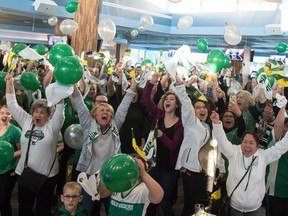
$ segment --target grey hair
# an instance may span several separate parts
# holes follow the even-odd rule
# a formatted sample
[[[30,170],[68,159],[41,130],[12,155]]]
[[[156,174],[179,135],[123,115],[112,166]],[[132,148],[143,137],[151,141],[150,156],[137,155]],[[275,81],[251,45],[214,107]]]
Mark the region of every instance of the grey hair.
[[[37,108],[41,108],[46,109],[47,113],[49,117],[49,118],[54,114],[55,108],[54,106],[50,107],[49,107],[46,99],[38,99],[34,101],[31,107],[30,112],[32,115]]]

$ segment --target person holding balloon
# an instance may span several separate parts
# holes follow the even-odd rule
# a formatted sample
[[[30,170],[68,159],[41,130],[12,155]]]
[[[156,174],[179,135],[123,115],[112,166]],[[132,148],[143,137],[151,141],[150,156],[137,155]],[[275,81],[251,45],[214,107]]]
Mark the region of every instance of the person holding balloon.
[[[145,161],[137,155],[116,154],[110,158],[104,163],[100,173],[102,180],[99,185],[100,197],[111,196],[109,211],[110,216],[124,215],[141,216],[139,215],[145,216],[149,203],[158,204],[163,199],[164,192],[160,185],[147,173],[147,167]],[[125,164],[124,167],[120,163]],[[116,178],[111,179],[112,176]],[[121,171],[122,175],[119,175]]]
[[[120,142],[119,131],[125,119],[127,112],[132,100],[136,93],[136,83],[133,77],[132,79],[130,88],[127,90],[125,95],[115,114],[115,116],[113,107],[107,103],[101,103],[93,108],[90,113],[78,89],[77,85],[74,85],[74,92],[72,95],[74,99],[80,123],[83,130],[83,140],[84,140],[80,157],[76,169],[81,172],[84,172],[88,175],[95,175],[100,169],[106,159],[120,151],[121,142]],[[91,213],[94,203],[89,194],[84,191],[83,207],[87,209]]]
[[[17,127],[10,123],[12,116],[6,104],[0,107],[0,154],[0,196],[0,211],[1,215],[6,216],[12,216],[12,210],[10,201],[12,193],[17,180],[17,176],[14,172],[21,154],[20,146],[20,142],[21,130]]]
[[[31,111],[32,114],[29,114],[22,109],[18,104],[16,100],[12,75],[7,75],[5,79],[6,81],[6,95],[8,107],[14,119],[18,122],[22,129],[21,140],[20,138],[21,146],[21,151],[22,153],[18,164],[15,171],[21,181],[21,175],[24,169],[24,163],[27,163],[28,166],[36,172],[48,177],[40,188],[38,192],[33,192],[32,189],[28,189],[29,185],[21,184],[19,181],[18,188],[19,216],[34,215],[32,213],[35,201],[36,201],[35,210],[37,215],[49,216],[53,195],[55,188],[59,167],[58,160],[56,160],[56,152],[58,139],[60,130],[64,121],[64,104],[60,101],[56,106],[55,113],[53,107],[48,107],[46,99],[37,100],[32,104]]]

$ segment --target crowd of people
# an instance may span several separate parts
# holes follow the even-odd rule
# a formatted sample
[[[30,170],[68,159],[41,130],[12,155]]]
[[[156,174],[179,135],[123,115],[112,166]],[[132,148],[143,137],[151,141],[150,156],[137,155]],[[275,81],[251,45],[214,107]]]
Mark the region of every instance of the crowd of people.
[[[262,207],[266,207],[266,216],[282,215],[288,202],[288,175],[285,171],[288,164],[287,156],[288,146],[288,118],[286,112],[286,90],[275,82],[271,89],[272,99],[268,101],[265,83],[254,77],[249,78],[249,85],[241,82],[235,74],[227,73],[228,68],[203,77],[203,69],[191,64],[185,77],[167,69],[162,71],[157,70],[150,61],[131,67],[128,62],[120,61],[115,65],[111,74],[105,73],[105,65],[98,60],[94,67],[84,67],[84,76],[74,87],[73,94],[49,108],[45,95],[45,88],[53,82],[53,69],[38,61],[26,62],[18,56],[17,67],[5,77],[6,87],[3,91],[0,109],[0,140],[8,141],[14,148],[14,159],[4,167],[0,167],[0,212],[2,216],[12,216],[11,195],[18,179],[18,192],[19,216],[46,215],[100,215],[101,206],[104,205],[106,215],[117,215],[120,211],[122,215],[143,215],[152,216],[160,214],[189,216],[194,214],[194,207],[197,203],[212,207],[211,195],[217,182],[221,188],[221,199],[232,194],[230,215],[235,216],[239,215],[260,216]],[[76,181],[81,172],[99,179],[99,171],[106,160],[113,155],[121,153],[137,156],[137,150],[132,147],[132,128],[138,147],[143,151],[150,143],[148,137],[152,137],[154,146],[153,159],[135,157],[140,173],[139,179],[129,191],[114,193],[101,184],[97,184],[100,194],[97,200]],[[21,180],[22,172],[28,167],[47,177],[38,191],[32,191]],[[73,124],[80,124],[83,130],[83,142],[80,149],[75,149],[63,139],[66,129]],[[41,83],[41,89],[34,92],[25,89],[17,82],[17,76],[29,71],[35,72]],[[183,184],[184,201],[182,212],[174,212],[173,205],[177,197],[179,183]],[[59,206],[60,200],[64,204]]]

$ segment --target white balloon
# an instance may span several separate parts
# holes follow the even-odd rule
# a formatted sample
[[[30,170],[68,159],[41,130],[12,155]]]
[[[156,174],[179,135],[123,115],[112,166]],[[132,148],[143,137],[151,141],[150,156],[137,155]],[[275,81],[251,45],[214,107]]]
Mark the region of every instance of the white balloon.
[[[54,16],[48,18],[48,23],[50,26],[54,26],[57,25],[58,21],[58,18]]]
[[[63,20],[60,24],[59,28],[60,30],[63,34],[68,34],[66,35],[74,33],[78,28],[78,23],[75,21],[71,19],[67,19]]]
[[[73,124],[66,128],[66,129],[64,133],[64,140],[68,146],[74,149],[81,149],[83,144],[83,130],[80,124]]]
[[[137,37],[139,33],[138,30],[139,29],[135,29],[131,30],[131,33],[130,33],[132,37]]]
[[[242,36],[240,31],[236,26],[232,25],[226,25],[224,29],[224,40],[230,45],[237,45],[241,42],[242,38]]]
[[[98,26],[98,32],[100,36],[103,40],[108,42],[113,40],[116,34],[116,26],[114,22],[112,20],[108,19],[105,19],[101,21]]]
[[[152,17],[148,15],[141,15],[140,20],[141,27],[142,26],[146,28],[148,28],[152,26],[153,24],[154,26],[154,21]]]
[[[190,16],[182,16],[179,20],[177,26],[179,29],[185,29],[191,27],[191,26],[193,23],[193,18]]]

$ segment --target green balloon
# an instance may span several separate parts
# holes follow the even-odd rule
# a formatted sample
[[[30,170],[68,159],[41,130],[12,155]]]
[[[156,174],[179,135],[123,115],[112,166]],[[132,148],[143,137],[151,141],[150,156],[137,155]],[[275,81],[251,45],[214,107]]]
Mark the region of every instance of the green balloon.
[[[202,52],[206,52],[208,47],[208,44],[206,39],[200,38],[197,42],[197,46],[198,50],[200,50]]]
[[[79,5],[77,1],[68,1],[65,6],[66,11],[70,13],[74,13],[78,8],[78,4]]]
[[[32,72],[26,72],[22,74],[20,78],[20,83],[25,89],[34,91],[35,90],[39,89],[41,86],[40,82],[36,74]]]
[[[6,89],[6,85],[5,78],[8,74],[7,72],[0,72],[0,89],[5,90]]]
[[[11,48],[11,51],[17,54],[25,48],[28,46],[24,44],[17,44],[15,45]]]
[[[34,48],[33,49],[40,55],[44,55],[49,51],[48,47],[47,47],[43,45],[36,45],[32,47]]]
[[[59,83],[66,86],[70,86],[75,84],[76,83],[82,78],[83,74],[83,70],[84,70],[82,65],[78,58],[74,56],[67,56],[69,57],[62,58],[54,68],[54,76],[55,78],[58,82]]]
[[[231,64],[231,60],[230,60],[229,56],[225,55],[223,61],[223,68],[229,68],[230,64]]]
[[[287,45],[284,43],[279,43],[276,48],[276,50],[280,53],[282,53],[286,51],[287,49]]]
[[[14,149],[10,143],[6,141],[1,140],[0,143],[0,166],[2,167],[6,166],[13,160],[14,154]]]
[[[75,54],[73,49],[70,45],[63,43],[56,43],[51,49],[49,55],[49,62],[54,66],[63,58],[70,56],[74,56]]]
[[[130,155],[124,154],[117,154],[112,156],[107,160],[105,161],[102,167],[100,176],[101,180],[107,189],[113,192],[123,192],[128,190],[133,187],[139,177],[139,170],[138,166],[136,162]]]
[[[225,55],[222,51],[218,49],[213,49],[215,50],[210,51],[207,57],[207,65],[213,72],[217,72],[221,70],[223,67],[224,59]]]

